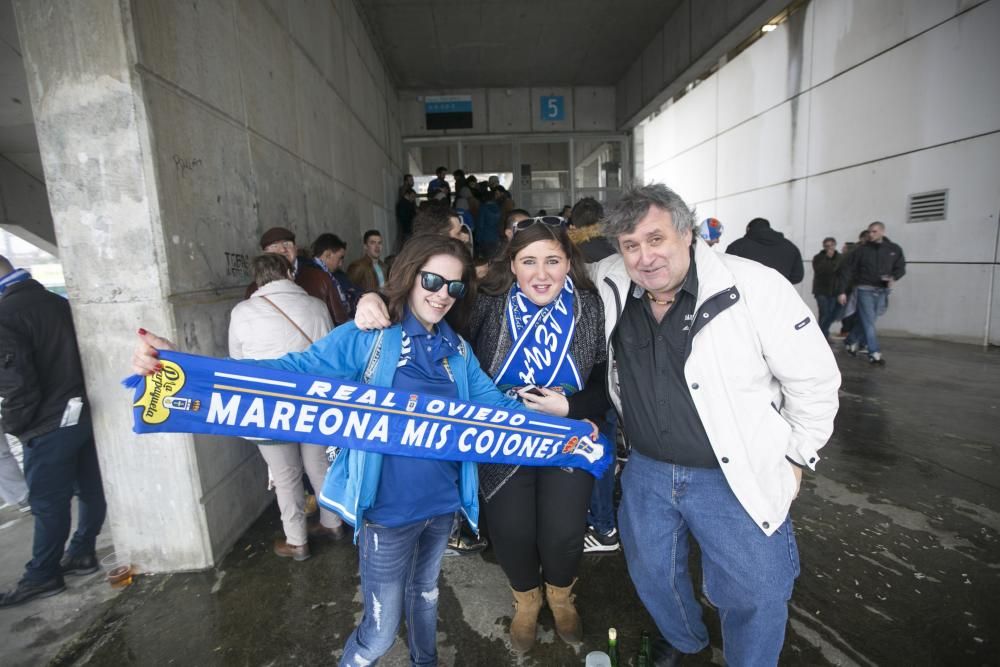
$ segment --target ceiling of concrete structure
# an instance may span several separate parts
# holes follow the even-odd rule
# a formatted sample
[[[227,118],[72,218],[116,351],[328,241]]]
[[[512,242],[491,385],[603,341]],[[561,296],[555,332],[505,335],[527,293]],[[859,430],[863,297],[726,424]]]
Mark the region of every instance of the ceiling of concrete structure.
[[[0,0],[0,155],[42,182],[43,176],[30,101],[12,6],[10,0]]]
[[[358,5],[364,14],[399,88],[451,88],[556,85],[615,85],[682,0],[463,0],[362,0]]]
[[[452,88],[554,85],[614,85],[682,0],[509,0],[499,1],[471,0],[460,2],[437,0],[363,0],[358,3],[399,88]],[[13,9],[10,0],[0,0],[0,159],[6,159],[42,182],[42,169]]]

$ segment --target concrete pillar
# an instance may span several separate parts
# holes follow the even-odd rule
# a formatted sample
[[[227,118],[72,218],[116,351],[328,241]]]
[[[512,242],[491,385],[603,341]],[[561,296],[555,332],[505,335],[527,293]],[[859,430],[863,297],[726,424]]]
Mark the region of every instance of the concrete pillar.
[[[116,548],[130,552],[135,563],[145,571],[200,569],[212,566],[271,499],[265,492],[266,471],[254,447],[241,443],[182,436],[137,436],[132,433],[128,393],[117,383],[128,374],[130,352],[137,326],[165,333],[187,351],[224,355],[228,312],[247,278],[243,274],[221,280],[208,256],[222,243],[246,253],[244,238],[257,231],[245,140],[219,148],[230,136],[208,138],[215,128],[204,122],[200,135],[187,136],[191,151],[158,152],[156,143],[171,132],[169,119],[181,116],[169,96],[142,90],[146,83],[137,72],[136,40],[129,3],[112,0],[41,2],[26,0],[15,7],[51,209],[81,347],[109,508],[109,525]],[[169,179],[200,179],[199,172],[215,168],[224,173],[185,191],[167,186]],[[192,198],[210,188],[215,207],[193,206]],[[198,144],[213,149],[199,158],[193,151]],[[185,216],[196,207],[202,217],[194,221]]]
[[[132,435],[129,396],[118,382],[127,374],[135,330],[140,326],[168,336],[185,352],[225,356],[229,313],[249,281],[247,266],[262,231],[277,224],[292,229],[305,247],[322,232],[335,232],[347,241],[349,259],[360,254],[362,231],[380,227],[390,248],[394,240],[393,209],[402,158],[397,94],[353,3],[214,0],[180,3],[169,0],[15,0],[14,5],[54,226],[80,341],[110,509],[109,523],[116,546],[130,551],[135,563],[150,571],[197,569],[213,566],[273,497],[265,492],[266,470],[255,447],[237,439]]]

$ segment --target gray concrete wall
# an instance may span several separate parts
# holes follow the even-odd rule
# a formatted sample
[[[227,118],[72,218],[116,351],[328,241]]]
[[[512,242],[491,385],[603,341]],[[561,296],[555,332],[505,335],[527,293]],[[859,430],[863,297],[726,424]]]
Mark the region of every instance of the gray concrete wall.
[[[615,130],[615,88],[610,86],[579,86],[575,87],[545,87],[400,90],[399,94],[402,132],[404,137],[547,133],[552,132],[611,132]],[[425,97],[440,95],[467,95],[471,97],[473,108],[473,128],[462,130],[427,130],[425,120]],[[542,119],[539,99],[543,96],[562,96],[564,100],[564,119],[560,121],[547,121]]]
[[[349,244],[348,257],[359,254],[361,232],[373,226],[384,230],[391,246],[394,234],[390,226],[401,157],[397,99],[353,2],[265,2],[261,0],[202,0],[196,3],[145,0],[17,1],[15,5],[53,219],[81,344],[116,547],[128,549],[140,568],[159,571],[205,568],[214,564],[271,498],[265,492],[266,472],[254,447],[235,440],[181,436],[133,436],[128,398],[117,382],[128,373],[129,354],[139,325],[169,336],[186,352],[225,355],[229,312],[249,280],[245,260],[260,251],[255,239],[267,228],[278,224],[293,229],[303,245],[327,230],[341,235]]]

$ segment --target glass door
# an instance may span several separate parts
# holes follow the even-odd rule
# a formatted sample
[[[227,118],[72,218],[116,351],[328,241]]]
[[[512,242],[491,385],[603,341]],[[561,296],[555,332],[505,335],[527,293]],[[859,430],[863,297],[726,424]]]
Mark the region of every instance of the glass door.
[[[582,138],[575,141],[574,150],[574,185],[576,200],[586,197],[591,197],[607,205],[615,202],[620,197],[623,183],[624,142],[619,138],[597,139]]]
[[[438,166],[447,167],[447,179],[453,188],[453,171],[460,168],[468,175],[474,175],[480,183],[489,182],[492,176],[510,195],[511,203],[506,206],[526,209],[533,215],[543,210],[548,214],[559,214],[564,206],[570,206],[584,197],[593,197],[607,206],[619,200],[626,179],[629,147],[624,135],[577,135],[557,136],[508,135],[493,137],[406,140],[409,171],[414,174],[418,195],[424,196]]]
[[[570,158],[571,143],[569,139],[549,140],[521,139],[518,148],[518,160],[516,200],[519,208],[524,208],[534,215],[547,214],[557,216],[565,205],[572,205]]]

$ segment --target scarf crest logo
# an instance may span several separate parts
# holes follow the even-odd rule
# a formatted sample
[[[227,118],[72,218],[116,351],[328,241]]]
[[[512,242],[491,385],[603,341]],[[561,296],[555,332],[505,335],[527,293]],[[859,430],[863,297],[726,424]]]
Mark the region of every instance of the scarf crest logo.
[[[162,424],[169,418],[171,409],[191,411],[197,412],[201,405],[201,401],[188,398],[178,398],[174,396],[183,388],[185,381],[185,373],[181,366],[171,361],[162,360],[163,370],[145,377],[145,390],[141,397],[134,403],[132,407],[142,407],[141,419],[144,423],[152,425]]]

